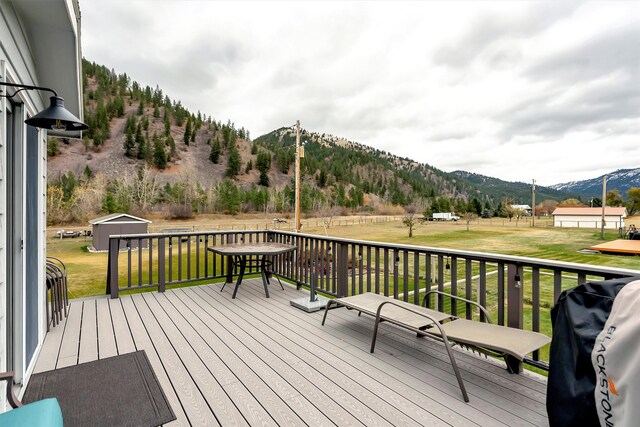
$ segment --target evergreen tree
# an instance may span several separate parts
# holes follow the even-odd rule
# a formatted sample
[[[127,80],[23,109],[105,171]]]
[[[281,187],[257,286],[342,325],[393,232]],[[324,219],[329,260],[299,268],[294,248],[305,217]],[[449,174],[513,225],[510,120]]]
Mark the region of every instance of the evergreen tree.
[[[259,185],[266,187],[268,187],[270,184],[269,178],[266,172],[260,172],[259,183]]]
[[[155,105],[154,108],[153,116],[157,119],[160,118],[160,113],[158,105]]]
[[[165,169],[167,165],[167,158],[165,150],[160,138],[155,137],[154,140],[154,153],[153,162],[155,166],[159,169]]]
[[[89,165],[86,165],[83,171],[83,177],[86,182],[88,182],[91,178],[93,174],[92,170],[90,169]]]
[[[258,152],[258,147],[256,143],[254,142],[252,145],[251,149],[251,153],[252,155],[256,155]]]
[[[241,159],[239,151],[235,145],[231,145],[229,152],[228,162],[227,163],[227,168],[225,174],[227,177],[234,178],[239,174],[241,166]]]
[[[189,143],[191,136],[191,122],[190,117],[187,121],[185,129],[184,137],[184,141],[186,145],[189,145]]]
[[[175,142],[171,135],[170,135],[166,137],[166,140],[165,145],[169,147],[170,148],[168,160],[170,160],[170,158],[174,157],[176,153],[176,147]]]
[[[108,214],[115,213],[117,210],[115,199],[113,186],[110,184],[106,186],[105,196],[101,207],[102,211]]]
[[[137,113],[137,115],[142,115],[144,111],[144,102],[141,100],[138,106]]]
[[[317,183],[318,187],[323,188],[326,186],[327,182],[327,176],[326,172],[324,168],[321,168],[317,179]]]
[[[134,153],[135,141],[133,132],[129,129],[127,129],[125,137],[124,145],[125,155],[128,157],[133,157]]]
[[[246,165],[245,170],[245,174],[247,174],[253,169],[253,165],[251,160],[249,160]]]
[[[472,212],[476,213],[477,215],[481,215],[482,211],[482,205],[480,201],[476,198],[474,198],[471,203],[472,207]]]
[[[271,156],[267,152],[261,151],[257,154],[256,164],[256,168],[260,171],[260,176],[259,183],[261,186],[268,187],[269,185],[269,178],[267,174],[270,168]]]
[[[171,126],[169,117],[165,114],[164,123],[164,132],[165,136],[169,136],[171,131]]]
[[[212,145],[209,157],[210,161],[216,164],[218,163],[221,152],[220,141],[216,138]]]
[[[226,213],[234,214],[238,212],[240,207],[240,195],[237,187],[233,181],[226,177],[219,185],[219,199],[221,207]]]
[[[140,159],[145,159],[147,153],[147,149],[145,140],[143,135],[142,134],[142,125],[140,122],[137,127],[135,137],[135,141],[137,148],[137,158]]]

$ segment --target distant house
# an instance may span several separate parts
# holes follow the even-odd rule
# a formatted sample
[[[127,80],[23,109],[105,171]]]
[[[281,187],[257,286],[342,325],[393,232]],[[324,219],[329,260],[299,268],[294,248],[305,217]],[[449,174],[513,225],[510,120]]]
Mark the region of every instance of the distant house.
[[[528,205],[511,205],[511,208],[515,211],[522,211],[524,216],[530,216],[532,213],[532,208]]]
[[[88,221],[93,227],[92,233],[93,237],[93,245],[96,250],[101,251],[105,251],[109,249],[109,235],[136,234],[146,234],[148,231],[148,225],[151,221],[131,215],[122,213],[115,213]],[[138,241],[131,241],[131,248],[138,248]],[[142,240],[142,247],[148,247],[148,240]],[[120,249],[126,247],[126,242],[120,242]]]
[[[559,207],[552,213],[554,220],[554,227],[592,228],[597,229],[601,228],[602,208],[598,207],[593,208],[589,207]],[[617,229],[624,226],[624,219],[627,215],[627,211],[625,207],[605,207],[605,228],[610,229]]]

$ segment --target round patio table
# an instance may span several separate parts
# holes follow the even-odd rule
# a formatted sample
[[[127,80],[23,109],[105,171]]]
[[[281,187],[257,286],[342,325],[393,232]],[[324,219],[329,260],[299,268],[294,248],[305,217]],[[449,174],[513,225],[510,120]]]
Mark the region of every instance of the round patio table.
[[[267,269],[273,265],[273,257],[279,255],[295,251],[297,246],[273,242],[262,242],[260,243],[238,243],[210,246],[206,249],[218,255],[232,257],[233,263],[239,265],[240,269],[232,297],[234,299],[241,284],[248,264],[254,265],[260,268],[266,298],[269,298],[268,284],[269,284],[268,273],[273,274],[277,278],[283,290],[284,289],[279,277],[276,273]],[[226,281],[221,290],[223,290],[227,283]]]

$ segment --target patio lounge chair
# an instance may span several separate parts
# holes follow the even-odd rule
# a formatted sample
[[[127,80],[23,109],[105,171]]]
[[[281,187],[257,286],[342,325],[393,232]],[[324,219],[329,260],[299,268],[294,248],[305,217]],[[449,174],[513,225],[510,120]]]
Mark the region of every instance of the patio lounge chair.
[[[460,318],[424,307],[376,294],[370,293],[330,300],[327,305],[322,323],[324,325],[330,305],[344,306],[376,317],[370,352],[374,353],[379,323],[385,321],[413,331],[419,335],[437,339],[443,342],[450,360],[465,402],[469,401],[468,396],[452,351],[450,342],[470,347],[487,354],[504,358],[509,371],[513,373],[509,358],[514,358],[522,363],[525,355],[540,348],[549,343],[551,339],[543,334],[492,324],[489,314],[484,307],[472,301],[438,291],[430,291],[424,296],[423,305],[430,294],[439,294],[477,306],[484,314],[488,323],[484,323]]]
[[[0,425],[4,427],[20,427],[24,426],[43,427],[52,427],[63,426],[63,422],[62,413],[59,405],[57,399],[53,398],[44,399],[39,401],[24,405],[18,400],[13,391],[13,372],[0,372],[0,380],[7,381],[6,391],[7,395],[7,400],[14,409],[0,414]]]

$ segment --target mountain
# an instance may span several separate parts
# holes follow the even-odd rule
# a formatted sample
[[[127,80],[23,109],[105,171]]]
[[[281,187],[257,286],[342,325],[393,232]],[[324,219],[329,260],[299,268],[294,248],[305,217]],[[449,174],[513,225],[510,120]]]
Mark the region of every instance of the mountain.
[[[640,187],[640,167],[629,169],[620,169],[608,174],[606,187],[607,191],[614,190],[618,190],[622,197],[626,197],[626,192],[632,187]],[[574,193],[585,198],[602,196],[602,187],[604,175],[599,177],[586,180],[570,182],[552,185],[551,188],[556,190]]]
[[[178,100],[172,100],[158,87],[143,86],[128,76],[83,59],[84,118],[89,127],[82,140],[49,138],[47,170],[52,221],[71,221],[113,211],[142,212],[164,210],[210,212],[289,210],[292,206],[295,151],[295,134],[292,128],[280,128],[252,140],[248,130],[228,120],[224,122],[205,113],[188,111]],[[356,210],[373,208],[381,204],[405,205],[414,204],[420,209],[428,207],[438,198],[439,209],[465,212],[473,202],[475,211],[479,203],[491,210],[506,196],[516,203],[530,203],[529,184],[509,182],[461,171],[447,173],[431,165],[401,157],[337,136],[302,129],[301,135],[305,156],[301,164],[302,180],[302,211],[316,210],[328,204]],[[566,192],[539,187],[538,200],[567,198]]]
[[[451,174],[466,183],[473,188],[477,189],[487,196],[494,200],[501,200],[505,198],[511,198],[515,204],[525,204],[530,205],[532,201],[532,192],[531,183],[513,182],[505,181],[500,179],[463,171],[454,171]],[[536,204],[548,199],[559,201],[572,197],[576,197],[578,194],[568,190],[562,190],[536,185]]]
[[[301,175],[319,188],[336,187],[340,199],[351,196],[342,192],[371,194],[393,204],[406,205],[428,197],[467,198],[467,194],[460,192],[459,184],[446,173],[427,164],[422,164],[407,158],[402,158],[368,146],[329,134],[308,131],[303,129],[301,133],[301,142],[304,147],[304,159],[301,163]],[[254,143],[274,154],[274,158],[281,171],[286,171],[295,158],[295,131],[291,128],[280,128],[255,139]]]

